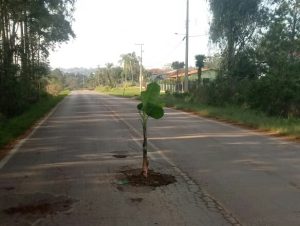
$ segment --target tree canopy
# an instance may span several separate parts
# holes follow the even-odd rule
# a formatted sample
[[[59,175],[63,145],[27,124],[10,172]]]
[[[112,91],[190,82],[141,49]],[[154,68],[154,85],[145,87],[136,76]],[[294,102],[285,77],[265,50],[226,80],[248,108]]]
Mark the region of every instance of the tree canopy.
[[[43,88],[42,79],[49,71],[47,58],[49,54],[49,49],[54,47],[56,43],[61,43],[67,41],[75,36],[71,26],[74,0],[14,0],[0,0],[0,91],[1,95],[0,100],[0,114],[10,116],[23,111],[29,103],[33,102],[38,99]]]
[[[206,102],[213,104],[236,104],[246,107],[261,110],[272,115],[279,115],[284,117],[291,116],[300,116],[300,2],[296,0],[209,0],[212,13],[212,20],[210,30],[210,37],[213,43],[217,43],[221,51],[221,62],[220,73],[216,80],[205,87],[206,93]]]

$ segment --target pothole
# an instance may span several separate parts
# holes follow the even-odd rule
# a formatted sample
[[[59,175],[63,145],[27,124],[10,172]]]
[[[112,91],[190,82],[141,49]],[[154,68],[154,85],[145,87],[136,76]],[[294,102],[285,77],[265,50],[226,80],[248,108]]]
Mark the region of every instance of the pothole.
[[[15,189],[15,187],[11,186],[7,186],[0,189],[2,189],[8,191],[16,190]]]
[[[143,201],[143,198],[132,198],[129,200],[133,203],[139,203]]]
[[[120,181],[119,185],[124,185],[128,184],[129,185],[138,187],[141,186],[155,187],[166,186],[168,185],[176,182],[176,180],[174,176],[169,174],[165,174],[153,171],[154,170],[149,170],[148,172],[148,176],[146,179],[141,173],[141,169],[131,169],[129,170],[121,171],[121,172],[124,176],[125,177],[118,181]]]
[[[113,155],[114,158],[127,158],[127,155],[117,154]]]
[[[38,203],[20,204],[20,205],[3,210],[4,213],[10,215],[20,214],[21,215],[51,215],[55,214],[59,212],[64,212],[70,209],[72,202],[71,200],[58,200],[51,202],[51,200],[39,200]]]
[[[1,222],[5,223],[5,225],[19,225],[19,223],[24,221],[33,223],[38,220],[61,213],[69,214],[72,209],[73,205],[77,201],[68,197],[64,196],[56,196],[51,194],[41,193],[36,193],[32,194],[14,194],[14,196],[5,197],[2,204],[6,203],[7,204],[1,207],[5,208],[0,211],[0,216]]]

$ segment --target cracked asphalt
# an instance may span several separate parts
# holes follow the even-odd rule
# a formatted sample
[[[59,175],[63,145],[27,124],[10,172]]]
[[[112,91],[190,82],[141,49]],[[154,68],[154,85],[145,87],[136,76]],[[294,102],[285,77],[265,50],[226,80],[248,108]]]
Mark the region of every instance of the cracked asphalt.
[[[90,91],[76,91],[66,98],[49,117],[35,131],[29,138],[25,140],[7,162],[0,162],[0,208],[0,225],[60,225],[64,226],[129,225],[188,225],[218,226],[227,225],[254,225],[263,226],[300,225],[300,145],[267,136],[223,123],[213,121],[175,110],[167,109],[163,120],[149,120],[149,141],[150,167],[156,171],[176,176],[176,183],[154,189],[147,187],[134,187],[118,182],[121,170],[140,168],[142,163],[141,130],[136,109],[137,102],[133,100],[101,95]],[[44,211],[36,211],[39,206],[44,206]],[[18,207],[23,212],[13,213]]]

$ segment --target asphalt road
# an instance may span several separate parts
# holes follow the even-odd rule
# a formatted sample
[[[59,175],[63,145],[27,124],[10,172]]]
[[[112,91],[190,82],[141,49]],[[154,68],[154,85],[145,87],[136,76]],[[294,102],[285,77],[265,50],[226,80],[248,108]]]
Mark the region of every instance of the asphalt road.
[[[171,174],[176,177],[177,183],[155,189],[134,187],[122,183],[120,170],[141,168],[141,130],[136,109],[137,101],[121,98],[104,96],[88,91],[77,91],[65,99],[48,119],[39,126],[30,137],[25,140],[14,150],[12,155],[0,162],[0,225],[133,225],[198,225],[211,226],[228,225],[287,226],[300,225],[300,145],[257,133],[241,128],[191,115],[183,112],[167,109],[164,119],[149,121],[149,134],[150,167],[157,171]],[[123,159],[113,158],[121,154],[128,157]]]

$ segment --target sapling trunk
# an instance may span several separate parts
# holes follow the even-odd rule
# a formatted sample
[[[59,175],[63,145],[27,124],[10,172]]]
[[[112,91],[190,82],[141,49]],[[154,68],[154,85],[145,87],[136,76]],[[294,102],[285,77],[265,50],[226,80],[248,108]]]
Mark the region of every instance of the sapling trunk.
[[[143,123],[143,159],[142,172],[143,176],[147,178],[148,177],[148,173],[149,163],[147,153],[147,120],[148,119],[144,118]]]
[[[144,111],[141,115],[142,120],[143,136],[143,158],[142,171],[142,175],[147,178],[148,176],[149,163],[147,153],[147,125],[148,117],[146,113]]]

